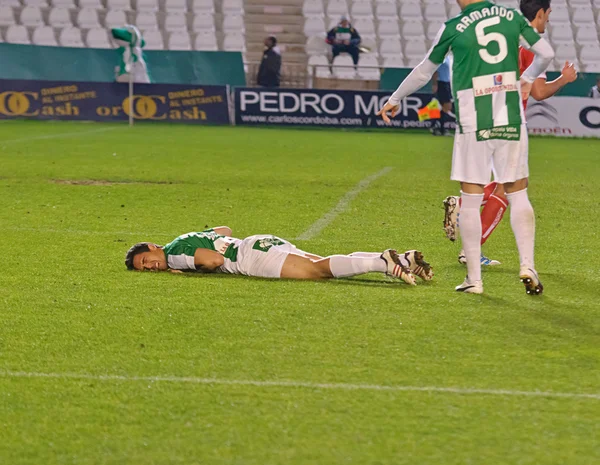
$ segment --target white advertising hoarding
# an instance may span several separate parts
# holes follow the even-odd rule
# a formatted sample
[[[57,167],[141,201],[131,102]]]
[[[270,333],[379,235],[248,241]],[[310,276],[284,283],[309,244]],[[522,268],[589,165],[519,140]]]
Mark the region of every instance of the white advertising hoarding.
[[[567,137],[591,137],[600,138],[600,99],[596,99],[581,97],[554,97],[539,102],[530,98],[526,113],[528,132],[532,135],[551,135]]]

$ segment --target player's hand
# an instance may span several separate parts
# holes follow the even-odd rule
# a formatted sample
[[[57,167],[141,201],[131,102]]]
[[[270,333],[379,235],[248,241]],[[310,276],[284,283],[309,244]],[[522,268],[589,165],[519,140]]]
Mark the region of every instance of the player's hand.
[[[170,269],[168,270],[170,273],[177,274],[183,274],[183,271],[174,269]]]
[[[528,100],[531,91],[532,85],[532,83],[529,83],[523,80],[521,80],[521,99],[524,101]]]
[[[399,105],[394,105],[392,104],[388,101],[377,113],[377,115],[382,117],[382,118],[386,124],[390,124],[390,118],[387,113],[391,111],[391,116],[392,118],[396,116],[396,115],[399,110]]]
[[[568,83],[574,82],[577,78],[578,75],[576,70],[574,64],[567,61],[566,61],[561,73],[561,74],[564,79]]]

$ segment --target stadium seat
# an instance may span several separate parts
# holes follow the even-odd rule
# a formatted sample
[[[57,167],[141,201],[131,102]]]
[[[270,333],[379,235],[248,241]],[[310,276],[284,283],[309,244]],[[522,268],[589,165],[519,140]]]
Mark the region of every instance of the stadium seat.
[[[307,55],[311,56],[320,55],[326,55],[329,51],[329,46],[325,42],[325,34],[321,33],[320,35],[313,35],[308,38],[306,43],[305,50]]]
[[[164,9],[169,13],[187,13],[187,0],[165,0]]]
[[[303,15],[307,18],[323,18],[324,14],[323,4],[321,0],[306,0],[303,5]]]
[[[406,66],[409,68],[413,68],[419,65],[422,61],[423,57],[422,58],[418,58],[414,57],[412,58],[407,58],[406,61]]]
[[[397,8],[395,3],[378,3],[376,6],[376,17],[381,21],[389,20],[388,21],[394,20],[398,21],[398,15]]]
[[[577,43],[581,45],[586,44],[593,44],[598,43],[598,31],[595,25],[587,25],[579,28],[576,35]]]
[[[572,29],[570,24],[558,24],[554,25],[550,31],[550,37],[552,42],[556,45],[573,43],[574,42]]]
[[[49,14],[48,21],[51,26],[60,28],[72,26],[73,24],[71,18],[70,11],[66,8],[52,8]]]
[[[232,16],[234,15],[229,15],[224,17],[223,22],[223,32],[225,33],[238,31],[243,32],[245,29],[244,17],[238,15]]]
[[[600,48],[596,45],[586,45],[581,48],[580,55],[581,61],[585,63],[592,62],[600,62]]]
[[[402,55],[389,55],[388,57],[384,58],[383,67],[386,68],[401,68],[405,66],[404,63],[404,59]]]
[[[422,23],[417,21],[410,21],[404,23],[402,30],[402,34],[403,38],[407,40],[412,39],[418,38],[424,41],[425,39],[425,35]]]
[[[600,61],[597,62],[589,63],[585,65],[585,67],[584,71],[588,73],[596,73],[600,74]]]
[[[453,3],[454,4],[449,5],[447,9],[448,16],[446,17],[451,18],[452,18],[460,14],[461,11],[459,6],[457,4]]]
[[[75,0],[51,0],[51,4],[53,8],[76,8]]]
[[[373,18],[373,10],[372,5],[370,1],[360,1],[352,4],[351,11],[351,16],[354,20],[361,18]]]
[[[588,5],[588,7],[577,7],[572,10],[572,23],[578,26],[585,24],[594,24],[594,17],[591,10]]]
[[[424,17],[426,21],[436,21],[440,20],[445,21],[447,18],[447,14],[443,3],[441,4],[427,4],[424,11]]]
[[[101,0],[78,0],[78,5],[80,9],[88,8],[91,9],[100,10],[104,8],[102,3]]]
[[[377,56],[379,55],[376,36],[370,36],[364,35],[366,36],[361,36],[361,46],[369,50],[369,51],[368,55]]]
[[[441,6],[442,9],[444,9],[443,4],[444,6],[445,2],[444,0],[424,0],[425,5],[427,6],[432,5],[436,5],[439,7]]]
[[[330,18],[327,27],[327,31],[337,26],[340,22],[340,18],[336,17],[337,18]]]
[[[589,8],[591,5],[591,4],[590,0],[569,0],[569,4],[573,7],[580,7],[580,6]]]
[[[324,22],[322,18],[318,18],[306,18],[304,25],[304,34],[307,36],[324,33],[326,30]]]
[[[187,31],[177,31],[175,32],[171,32],[169,36],[168,45],[168,50],[191,50],[191,44],[190,37]]]
[[[206,31],[208,32],[203,32],[196,35],[194,42],[194,49],[204,51],[217,51],[218,47],[217,40],[214,31],[212,32]]]
[[[30,27],[40,27],[44,25],[44,22],[42,16],[42,12],[40,8],[33,6],[27,6],[22,9],[20,16],[20,23],[25,26]]]
[[[193,19],[192,28],[193,31],[213,31],[214,36],[215,26],[214,18],[212,14],[196,14]]]
[[[394,55],[403,54],[402,45],[399,39],[389,37],[391,38],[384,38],[381,42],[379,52],[380,50],[380,55],[384,57],[388,55]]]
[[[223,42],[223,49],[226,51],[245,51],[245,43],[244,36],[239,33],[229,33],[225,35]]]
[[[358,67],[358,75],[361,79],[372,80],[378,80],[381,78],[381,74],[377,57],[369,54],[365,54],[360,56]]]
[[[227,15],[232,14],[244,14],[244,9],[243,0],[223,0],[222,6],[222,10],[223,14]]]
[[[119,10],[109,10],[105,17],[104,23],[106,28],[122,27],[128,23],[125,11]]]
[[[336,57],[335,58],[332,65],[333,73],[337,78],[342,79],[354,79],[356,76],[356,70],[353,62],[351,57],[347,54],[343,54]]]
[[[570,24],[570,19],[568,9],[563,7],[557,7],[553,9],[551,15],[551,23],[554,27],[559,24]]]
[[[409,40],[405,44],[404,56],[409,59],[416,59],[420,62],[424,57],[427,52],[427,48],[425,43],[421,40]]]
[[[185,15],[180,13],[167,13],[165,17],[164,28],[165,32],[187,31],[187,19]]]
[[[112,10],[122,10],[124,11],[131,10],[131,4],[130,0],[107,0],[106,5],[107,9]]]
[[[85,47],[81,37],[81,32],[79,28],[73,27],[68,27],[60,30],[59,42],[61,46],[67,47],[71,47],[80,48]]]
[[[381,39],[389,37],[399,38],[400,34],[398,23],[398,21],[380,21],[378,25],[378,34]]]
[[[144,37],[145,45],[144,49],[149,50],[164,50],[164,42],[162,32],[159,30],[145,30],[144,33]]]
[[[29,6],[41,8],[44,8],[48,6],[48,4],[47,0],[23,0],[23,4],[25,7]]]
[[[0,6],[0,26],[9,26],[15,24],[17,24],[16,23],[12,6]]]
[[[83,28],[87,29],[91,28],[100,27],[100,24],[97,10],[92,9],[88,8],[83,9],[79,10],[77,17],[76,23],[79,28]]]
[[[556,60],[560,63],[560,62],[564,63],[565,60],[572,61],[577,58],[577,55],[575,47],[573,44],[566,44],[564,45],[559,45],[555,50],[555,56]]]
[[[198,14],[208,14],[212,15],[215,13],[215,9],[214,5],[213,0],[193,0],[192,5],[192,11]]]
[[[32,43],[36,45],[47,46],[59,46],[55,36],[53,28],[49,26],[43,26],[37,28],[33,31],[32,38]]]
[[[136,0],[136,5],[135,10],[139,12],[157,12],[159,8],[158,7],[158,0]]]
[[[5,36],[6,42],[16,44],[30,44],[29,34],[26,27],[21,25],[12,25],[8,27]]]
[[[101,49],[112,48],[112,45],[109,39],[108,34],[106,29],[100,28],[94,28],[87,31],[85,41],[88,47],[93,48],[97,48]]]
[[[445,22],[441,21],[437,22],[433,21],[435,22],[429,22],[427,26],[426,35],[427,39],[430,40],[434,40],[437,34]]]
[[[375,25],[372,19],[366,18],[359,18],[352,24],[361,36],[366,35],[376,35]]]
[[[420,4],[416,3],[402,3],[400,9],[400,18],[406,21],[407,17],[412,21],[416,20],[421,21],[423,20],[423,17]]]
[[[311,76],[314,73],[315,76],[321,78],[330,78],[331,76],[329,59],[325,56],[321,55],[310,56],[308,63],[308,72]]]
[[[159,29],[155,12],[146,11],[138,13],[136,17],[135,22],[136,26],[142,31],[157,30]]]
[[[22,6],[20,1],[18,0],[0,0],[0,6],[7,6],[19,8]]]
[[[329,18],[334,18],[339,19],[343,15],[348,15],[348,8],[347,4],[345,0],[329,0],[327,7],[327,14]]]

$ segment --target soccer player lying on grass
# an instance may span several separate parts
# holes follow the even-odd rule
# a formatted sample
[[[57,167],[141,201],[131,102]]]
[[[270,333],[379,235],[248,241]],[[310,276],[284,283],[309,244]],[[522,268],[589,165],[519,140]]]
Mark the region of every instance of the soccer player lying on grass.
[[[503,185],[493,182],[485,185],[481,214],[482,229],[481,246],[485,243],[502,219],[508,205],[508,201]],[[522,96],[523,109],[527,107],[528,96],[531,95],[536,101],[542,101],[556,94],[561,88],[577,79],[577,72],[573,64],[566,61],[561,76],[548,83],[545,71],[533,83],[529,94]],[[531,24],[539,34],[544,34],[552,9],[550,0],[521,0],[520,9],[523,15]],[[444,227],[448,239],[455,242],[457,235],[457,220],[460,209],[460,196],[449,196],[444,201],[445,214]],[[534,53],[520,46],[519,51],[519,66],[521,76],[533,62]],[[499,261],[488,258],[481,254],[481,264],[485,266],[501,265]],[[462,249],[457,260],[462,264],[466,264],[466,257]]]
[[[134,245],[126,254],[125,264],[129,270],[143,270],[180,272],[184,271],[217,272],[268,278],[301,279],[319,279],[342,278],[373,272],[384,273],[389,276],[400,279],[410,285],[416,285],[415,275],[428,282],[433,276],[432,268],[423,258],[423,254],[413,249],[400,255],[394,249],[388,249],[381,253],[358,252],[347,255],[335,255],[324,257],[302,251],[289,242],[272,235],[256,235],[241,239],[231,237],[232,230],[225,225],[200,232],[191,232],[180,236],[164,246],[146,242]]]

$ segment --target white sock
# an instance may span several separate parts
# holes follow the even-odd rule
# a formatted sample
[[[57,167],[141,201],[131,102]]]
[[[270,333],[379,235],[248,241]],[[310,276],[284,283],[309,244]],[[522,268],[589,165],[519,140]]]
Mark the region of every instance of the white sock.
[[[534,268],[535,221],[534,210],[528,198],[527,189],[506,194],[510,205],[510,220],[517,244],[520,257],[520,263],[521,267]]]
[[[351,257],[368,258],[372,258],[381,257],[382,254],[379,252],[354,252],[348,255]]]
[[[373,272],[385,272],[387,269],[385,262],[379,256],[370,258],[356,257],[341,255],[335,255],[328,257],[330,261],[329,264],[332,275],[337,278],[353,276]]]
[[[480,260],[481,254],[481,243],[482,227],[480,213],[480,208],[483,200],[484,194],[469,194],[461,191],[461,208],[459,218],[459,229],[463,247],[467,263],[468,277],[470,282],[481,281],[481,264]]]

